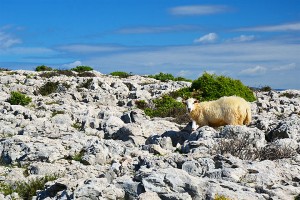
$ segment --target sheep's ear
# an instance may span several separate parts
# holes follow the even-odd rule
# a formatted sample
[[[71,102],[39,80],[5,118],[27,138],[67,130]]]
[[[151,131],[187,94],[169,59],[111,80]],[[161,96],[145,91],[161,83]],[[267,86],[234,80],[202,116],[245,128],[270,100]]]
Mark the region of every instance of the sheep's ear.
[[[194,103],[199,103],[199,100],[195,100]]]

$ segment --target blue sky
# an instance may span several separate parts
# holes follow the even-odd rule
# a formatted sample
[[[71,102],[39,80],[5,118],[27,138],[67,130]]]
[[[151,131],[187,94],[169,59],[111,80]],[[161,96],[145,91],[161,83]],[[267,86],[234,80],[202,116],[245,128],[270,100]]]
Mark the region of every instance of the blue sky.
[[[164,0],[0,0],[0,67],[12,69],[24,69],[33,70],[37,66],[43,64],[54,68],[69,69],[78,65],[88,65],[105,74],[115,71],[124,71],[136,74],[153,74],[162,72],[193,79],[198,78],[205,71],[240,79],[246,85],[258,87],[269,85],[273,88],[300,89],[300,0]]]

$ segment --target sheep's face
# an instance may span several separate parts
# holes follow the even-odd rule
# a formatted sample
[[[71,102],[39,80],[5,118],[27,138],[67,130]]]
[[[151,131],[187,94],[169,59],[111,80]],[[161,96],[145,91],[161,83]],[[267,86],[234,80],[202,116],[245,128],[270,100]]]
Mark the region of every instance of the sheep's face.
[[[194,109],[194,104],[199,102],[198,101],[198,100],[191,98],[189,98],[189,99],[185,101],[185,102],[187,109],[187,110],[189,113],[193,111]]]

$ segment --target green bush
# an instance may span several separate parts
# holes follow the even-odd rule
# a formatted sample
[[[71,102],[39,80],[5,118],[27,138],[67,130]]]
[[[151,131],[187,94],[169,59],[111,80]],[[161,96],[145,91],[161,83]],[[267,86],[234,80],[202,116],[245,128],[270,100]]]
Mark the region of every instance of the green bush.
[[[187,79],[183,77],[177,77],[173,80],[176,81],[181,81],[192,82],[192,80],[191,79]]]
[[[56,76],[64,75],[67,76],[75,76],[77,75],[70,70],[54,70],[56,71],[49,72],[45,72],[41,74],[40,73],[40,77],[49,78]]]
[[[93,82],[93,79],[87,79],[87,80],[78,85],[77,88],[84,88],[89,89],[91,86]]]
[[[53,175],[46,175],[45,177],[33,179],[28,182],[20,181],[11,184],[1,183],[0,186],[0,192],[5,195],[9,195],[15,192],[19,194],[19,196],[23,199],[32,199],[33,196],[36,196],[37,191],[40,190],[44,189],[45,184],[50,181],[56,180],[59,176],[60,175],[55,174]]]
[[[77,67],[70,69],[73,71],[79,72],[79,73],[88,71],[92,71],[94,69],[92,67],[88,66],[77,66]]]
[[[50,71],[54,70],[50,67],[43,65],[39,66],[37,66],[35,70],[36,71],[38,72],[43,71]]]
[[[116,72],[111,72],[110,75],[114,76],[118,76],[120,78],[126,78],[132,75],[126,72],[118,71],[114,71]]]
[[[65,111],[56,111],[56,110],[52,112],[52,117],[53,117],[59,114],[65,114]]]
[[[144,106],[146,107],[144,110],[145,114],[151,117],[163,117],[161,118],[167,117],[173,117],[175,122],[180,124],[189,122],[189,118],[187,115],[185,105],[181,102],[179,102],[167,95],[166,95],[161,98],[153,100],[153,106]]]
[[[216,194],[214,198],[214,200],[231,200],[231,199],[223,195],[220,195]]]
[[[79,77],[96,77],[96,75],[94,73],[90,72],[82,72],[77,75]]]
[[[180,97],[184,99],[193,98],[200,100],[203,100],[202,96],[202,92],[199,90],[193,90],[189,87],[185,87],[187,88],[182,88],[180,89],[169,93],[170,96],[175,99],[178,97]]]
[[[255,97],[252,90],[246,86],[242,84],[243,83],[239,80],[235,80],[231,78],[224,76],[218,76],[214,74],[210,74],[205,72],[202,76],[192,82],[191,90],[199,90],[202,92],[202,96],[204,100],[214,100],[224,96],[229,96],[234,95],[239,96],[245,99],[246,100],[251,102],[255,100]]]
[[[75,76],[77,75],[70,70],[56,70],[57,75],[59,76],[60,75],[64,75],[69,77],[74,76]]]
[[[148,77],[156,79],[157,80],[161,80],[159,81],[165,82],[170,80],[175,81],[185,81],[190,82],[192,81],[183,77],[174,77],[172,74],[166,73],[159,72],[161,73],[154,75],[149,75]]]
[[[159,72],[161,73],[154,75],[149,75],[150,78],[155,78],[153,79],[159,80],[163,82],[165,82],[169,80],[174,80],[175,78],[172,74],[166,73]]]
[[[31,98],[21,93],[16,91],[12,91],[11,94],[10,98],[6,101],[8,102],[12,105],[20,105],[24,106],[29,104],[32,100]]]
[[[145,100],[139,100],[135,101],[135,103],[138,108],[143,110],[147,108],[148,106]]]
[[[38,92],[37,93],[42,95],[45,96],[46,96],[52,93],[56,92],[59,84],[58,80],[57,82],[48,82],[39,88]]]

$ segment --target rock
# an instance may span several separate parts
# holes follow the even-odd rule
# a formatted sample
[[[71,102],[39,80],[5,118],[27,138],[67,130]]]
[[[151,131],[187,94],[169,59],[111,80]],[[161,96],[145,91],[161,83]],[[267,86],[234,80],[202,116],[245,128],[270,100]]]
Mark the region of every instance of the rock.
[[[110,138],[111,138],[114,133],[118,131],[121,127],[123,127],[125,123],[119,118],[114,116],[112,116],[107,119],[107,120],[104,124],[102,128],[103,128],[105,135],[105,137]]]
[[[125,198],[125,192],[121,189],[118,188],[111,184],[109,184],[105,178],[92,178],[94,179],[89,179],[84,181],[81,185],[78,186],[74,192],[74,198],[79,199],[97,199],[101,198],[108,199],[120,199]]]
[[[295,199],[300,193],[300,172],[299,135],[300,91],[294,90],[262,92],[256,92],[257,101],[251,102],[252,122],[249,126],[227,126],[216,128],[205,126],[193,132],[190,124],[177,124],[170,118],[151,118],[134,103],[139,100],[144,100],[149,103],[153,100],[178,89],[191,86],[191,82],[171,81],[164,82],[143,76],[134,75],[126,78],[119,78],[93,71],[96,76],[91,79],[90,85],[81,85],[88,82],[86,77],[70,76],[63,75],[47,78],[39,76],[45,72],[17,70],[10,72],[0,72],[0,183],[12,185],[16,180],[30,183],[32,179],[53,175],[58,175],[57,179],[46,183],[44,188],[36,192],[34,199],[198,199],[214,199],[218,198],[237,199]],[[33,99],[28,106],[12,105],[6,101],[12,91],[20,91]],[[59,82],[58,90],[47,96],[38,95],[36,91],[47,82]],[[20,194],[13,193],[6,196],[0,193],[0,199],[21,199]],[[253,156],[242,156],[238,151],[250,153]],[[243,138],[245,146],[239,146],[237,142]],[[225,142],[228,142],[227,151],[223,149]]]
[[[161,200],[161,199],[158,195],[157,193],[150,191],[146,192],[145,192],[141,194],[140,194],[138,199],[141,200],[151,200],[149,199],[154,200]]]
[[[268,140],[272,141],[276,139],[289,138],[293,139],[299,142],[300,140],[300,119],[299,115],[295,114],[294,114],[289,117],[285,119],[278,124],[276,128],[272,129],[267,135]]]
[[[255,147],[259,148],[265,146],[266,142],[265,137],[265,133],[260,130],[256,128],[252,128],[244,126],[238,126],[228,125],[224,127],[220,133],[220,136],[224,138],[233,139],[245,139],[249,141],[249,143],[252,143]]]
[[[154,144],[150,144],[152,145],[149,145],[149,152],[152,153],[160,155],[165,155],[171,153],[171,151],[166,150],[162,148],[158,145]]]
[[[196,161],[194,160],[190,160],[192,161],[187,161],[183,163],[182,168],[185,171],[190,175],[193,176],[201,176],[203,173],[203,171],[200,164]]]
[[[123,190],[124,188],[125,194],[127,199],[137,199],[141,193],[145,192],[143,185],[139,182],[131,181],[133,180],[127,180],[129,181],[125,181],[122,185]]]

